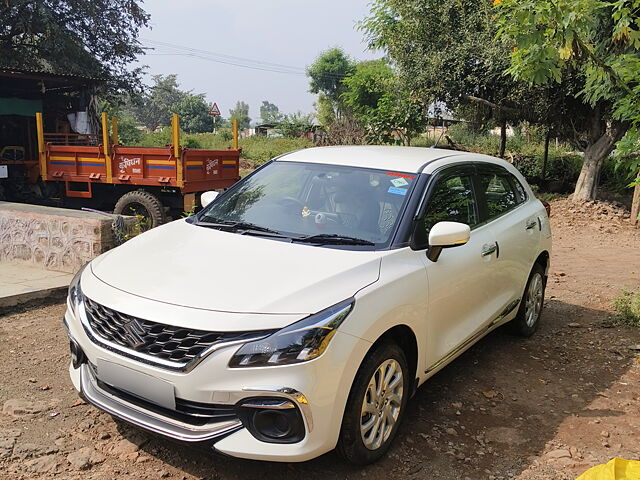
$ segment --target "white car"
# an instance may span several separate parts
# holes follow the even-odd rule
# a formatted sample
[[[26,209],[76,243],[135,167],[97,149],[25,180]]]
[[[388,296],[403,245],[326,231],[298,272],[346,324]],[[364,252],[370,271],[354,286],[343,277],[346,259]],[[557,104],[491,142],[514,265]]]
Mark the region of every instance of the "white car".
[[[309,460],[335,448],[349,461],[363,465],[383,456],[395,436],[410,397],[420,385],[493,329],[511,321],[514,331],[527,337],[536,330],[541,315],[551,247],[549,216],[520,173],[507,162],[487,156],[434,149],[395,147],[328,147],[293,152],[269,162],[219,196],[211,192],[203,195],[204,209],[195,216],[156,228],[93,260],[73,279],[65,319],[73,352],[70,373],[74,386],[90,404],[140,427],[185,442],[204,442],[207,447],[235,457],[286,462]]]

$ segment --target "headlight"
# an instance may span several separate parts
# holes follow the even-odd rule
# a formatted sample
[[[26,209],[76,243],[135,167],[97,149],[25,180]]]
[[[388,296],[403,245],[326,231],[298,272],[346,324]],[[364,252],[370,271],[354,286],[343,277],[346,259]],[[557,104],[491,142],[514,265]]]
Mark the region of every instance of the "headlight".
[[[258,367],[284,365],[306,362],[322,355],[341,324],[352,310],[355,300],[349,299],[335,305],[282,329],[263,339],[245,344],[237,351],[229,362],[229,366],[233,368],[248,367]]]
[[[70,284],[68,294],[68,301],[75,317],[76,315],[77,308],[81,301],[82,301],[83,297],[80,285],[80,281],[82,274],[84,270],[88,264],[85,264],[76,274],[73,278]]]

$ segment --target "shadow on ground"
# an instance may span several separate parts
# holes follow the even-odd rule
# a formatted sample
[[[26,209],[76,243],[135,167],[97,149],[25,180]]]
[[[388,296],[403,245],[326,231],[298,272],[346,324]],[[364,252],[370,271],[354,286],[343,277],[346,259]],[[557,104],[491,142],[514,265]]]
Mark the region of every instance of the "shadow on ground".
[[[387,457],[365,469],[347,465],[332,452],[312,461],[300,464],[283,464],[240,460],[207,453],[153,437],[142,447],[146,452],[183,471],[202,478],[246,479],[261,478],[295,479],[304,478],[385,478],[472,479],[487,478],[491,475],[507,478],[515,477],[529,466],[536,456],[540,456],[563,422],[571,417],[609,417],[622,415],[621,410],[591,409],[590,405],[628,370],[633,356],[620,351],[621,336],[640,343],[640,331],[620,327],[612,328],[609,313],[550,300],[547,304],[540,330],[530,340],[511,336],[506,328],[493,332],[421,387],[409,404],[402,427]],[[135,429],[119,426],[121,433],[125,436],[140,434]]]

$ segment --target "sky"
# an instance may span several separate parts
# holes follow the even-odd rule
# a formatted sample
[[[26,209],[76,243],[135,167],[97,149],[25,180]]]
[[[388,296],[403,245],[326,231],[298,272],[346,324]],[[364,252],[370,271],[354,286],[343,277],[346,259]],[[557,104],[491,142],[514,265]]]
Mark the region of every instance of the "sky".
[[[148,66],[146,83],[151,83],[150,75],[177,73],[181,89],[205,94],[208,101],[217,103],[224,117],[229,117],[229,111],[239,99],[250,104],[250,116],[255,123],[259,118],[259,107],[264,99],[276,104],[283,113],[314,113],[313,104],[316,96],[308,92],[309,84],[303,70],[313,62],[320,52],[334,46],[342,47],[348,55],[357,60],[379,58],[381,53],[368,51],[363,34],[356,29],[356,23],[367,15],[369,0],[323,0],[312,2],[301,0],[245,0],[241,2],[214,0],[147,0],[143,5],[151,17],[151,28],[141,31],[140,39],[144,46],[155,46],[140,62]],[[249,65],[255,68],[243,68],[229,63]],[[286,70],[289,74],[265,70]],[[212,62],[210,57],[227,63]]]

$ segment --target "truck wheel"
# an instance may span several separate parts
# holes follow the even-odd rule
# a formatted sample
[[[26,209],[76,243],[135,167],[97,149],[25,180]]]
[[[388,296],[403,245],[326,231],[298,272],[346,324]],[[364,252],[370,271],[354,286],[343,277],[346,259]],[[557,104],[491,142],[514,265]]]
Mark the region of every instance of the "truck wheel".
[[[140,222],[141,231],[146,231],[165,223],[166,219],[163,206],[159,199],[154,195],[148,192],[141,190],[135,190],[127,193],[121,196],[115,205],[114,212],[116,214],[141,217]]]

